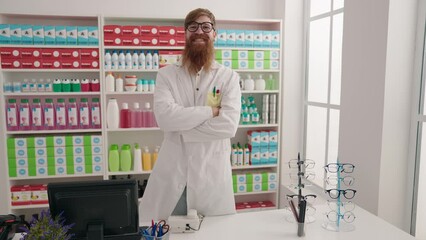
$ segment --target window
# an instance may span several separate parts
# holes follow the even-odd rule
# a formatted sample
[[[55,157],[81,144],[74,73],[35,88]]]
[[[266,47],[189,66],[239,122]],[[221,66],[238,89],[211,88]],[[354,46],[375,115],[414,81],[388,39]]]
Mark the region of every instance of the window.
[[[314,170],[317,176],[313,182],[322,187],[324,176],[324,165],[328,163],[337,161],[339,128],[340,106],[341,72],[342,39],[343,33],[343,14],[344,0],[307,0],[307,7],[306,11],[307,19],[307,51],[305,78],[305,120],[304,157],[315,160],[316,164]]]

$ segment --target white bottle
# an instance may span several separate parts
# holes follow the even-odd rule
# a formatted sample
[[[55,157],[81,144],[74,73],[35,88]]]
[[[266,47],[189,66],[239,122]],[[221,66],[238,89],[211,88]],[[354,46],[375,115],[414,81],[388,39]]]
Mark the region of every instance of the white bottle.
[[[132,67],[132,56],[129,50],[127,50],[125,57],[125,69],[131,69]]]
[[[152,61],[153,69],[159,69],[159,56],[157,51],[154,51],[154,56],[153,54]]]
[[[142,172],[142,152],[140,146],[139,148],[139,144],[135,143],[134,148],[134,155],[133,153],[134,161],[134,166],[133,170],[136,172]]]
[[[118,57],[118,69],[125,69],[125,56],[123,50],[120,50]]]
[[[264,91],[266,86],[265,81],[260,73],[258,80],[257,78],[255,81],[255,90],[260,91]]]
[[[112,69],[116,69],[114,70],[118,69],[119,63],[118,59],[118,55],[116,51],[114,50],[111,58],[112,60]]]
[[[244,82],[244,89],[247,91],[253,91],[255,87],[255,84],[253,79],[252,79],[250,74],[248,74],[247,77]]]
[[[30,92],[30,86],[29,81],[28,79],[24,79],[22,85],[22,92]]]
[[[39,79],[38,83],[37,84],[37,91],[40,92],[45,92],[45,90],[44,79]]]
[[[105,56],[105,69],[108,70],[112,69],[112,58],[111,54],[109,50],[107,50]]]
[[[139,63],[138,68],[141,69],[145,69],[145,61],[146,57],[145,56],[144,51],[141,51],[139,57],[139,61],[138,59]]]
[[[138,51],[134,51],[132,57],[132,69],[138,69],[139,61],[139,56],[137,52]]]
[[[45,91],[48,92],[53,92],[53,84],[51,80],[52,79],[47,79],[45,85],[44,83],[45,87]]]
[[[146,57],[145,60],[145,69],[152,69],[152,55],[150,51],[147,51]]]
[[[119,109],[118,104],[116,99],[113,98],[108,100],[107,111],[107,127],[110,129],[118,129],[119,127]]]
[[[106,86],[105,88],[106,92],[115,92],[115,79],[111,72],[109,72],[106,77]]]
[[[250,150],[247,143],[246,145],[245,143],[244,154],[244,160],[243,165],[249,165],[250,163]]]
[[[123,92],[124,90],[123,80],[120,75],[116,78],[115,83],[115,91],[118,92]]]

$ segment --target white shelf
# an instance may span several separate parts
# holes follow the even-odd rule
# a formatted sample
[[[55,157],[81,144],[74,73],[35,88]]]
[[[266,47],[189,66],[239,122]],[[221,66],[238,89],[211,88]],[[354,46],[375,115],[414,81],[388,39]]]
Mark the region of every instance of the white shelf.
[[[136,95],[152,95],[155,93],[153,92],[110,92],[106,93],[106,96],[115,96]]]
[[[30,209],[36,209],[45,208],[49,208],[49,204],[31,204],[29,205],[12,206],[9,207],[13,210]]]
[[[245,72],[250,73],[270,73],[274,72],[276,73],[280,72],[280,70],[274,69],[232,69],[238,72],[247,73]]]
[[[100,70],[98,69],[45,69],[39,68],[41,69],[37,69],[33,68],[35,69],[2,69],[0,70],[4,72],[19,73],[24,73],[28,72],[32,73],[37,72],[47,72],[45,73],[54,72],[94,72],[99,73]]]
[[[104,175],[102,174],[75,174],[73,175],[63,175],[45,176],[33,176],[25,177],[9,178],[9,179],[14,181],[17,180],[29,180],[48,179],[56,179],[73,178],[92,177],[101,177]]]
[[[252,169],[269,168],[273,168],[278,167],[278,164],[267,164],[263,165],[248,165],[238,166],[234,166],[233,165],[232,170],[243,170]]]
[[[114,176],[129,175],[138,175],[149,174],[153,171],[128,171],[126,172],[120,171],[118,172],[108,172],[109,177],[110,176]]]
[[[278,124],[243,124],[245,125],[241,124],[240,123],[239,128],[263,128],[274,127],[278,127]]]
[[[98,92],[21,92],[19,93],[4,93],[4,96],[10,97],[29,96],[73,96],[98,96],[102,93]]]
[[[65,129],[63,130],[39,130],[21,131],[6,131],[6,134],[10,135],[17,134],[29,134],[27,135],[36,134],[53,134],[60,133],[58,134],[67,133],[98,133],[102,132],[102,129]]]
[[[154,128],[127,128],[111,129],[107,129],[107,132],[133,132],[137,131],[135,132],[150,131],[157,131],[161,130],[161,129],[157,127],[152,127]]]
[[[250,192],[238,193],[234,193],[234,196],[252,195],[267,194],[276,193],[279,191],[260,191],[258,192]]]
[[[104,69],[104,72],[108,72],[121,73],[131,72],[132,73],[154,73],[158,72],[158,69]]]
[[[257,90],[250,91],[242,90],[241,93],[244,94],[263,94],[261,93],[268,94],[277,93],[278,95],[279,91],[280,90],[271,90],[255,91]]]
[[[107,50],[182,50],[185,48],[182,46],[104,46],[104,49]]]
[[[27,45],[9,44],[0,44],[0,47],[3,48],[57,48],[76,49],[86,49],[99,48],[99,45]]]

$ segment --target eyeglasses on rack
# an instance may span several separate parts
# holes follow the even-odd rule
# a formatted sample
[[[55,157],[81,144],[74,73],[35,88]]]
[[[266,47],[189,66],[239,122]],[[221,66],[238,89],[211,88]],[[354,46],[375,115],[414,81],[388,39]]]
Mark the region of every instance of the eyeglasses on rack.
[[[309,180],[311,181],[315,179],[315,172],[300,172],[298,173],[289,173],[290,179],[296,180],[300,177],[299,176],[303,179]]]
[[[341,190],[337,189],[329,189],[324,191],[333,199],[338,199],[341,193],[346,199],[351,199],[355,196],[356,190],[350,189]]]
[[[348,163],[329,163],[324,167],[327,172],[332,173],[342,172],[347,173],[352,173],[354,170],[355,165]]]
[[[352,186],[354,184],[355,178],[351,176],[338,177],[336,176],[330,176],[326,178],[326,182],[329,186],[330,185],[336,186],[340,182],[347,186]]]
[[[208,33],[214,30],[213,24],[210,22],[204,22],[200,23],[193,21],[188,24],[186,29],[191,32],[196,32],[200,26],[201,28],[201,29],[204,33]]]
[[[344,214],[339,214],[339,213],[333,210],[334,211],[331,211],[326,214],[328,219],[332,222],[336,222],[340,219],[339,218],[346,222],[347,223],[352,223],[355,219],[356,218],[353,212],[349,211],[342,213]]]
[[[315,164],[315,161],[310,159],[302,159],[300,160],[296,159],[292,159],[287,163],[289,164],[289,168],[298,168],[300,164],[301,165],[305,167],[305,169],[310,169],[314,168]]]
[[[314,203],[317,197],[317,196],[313,194],[310,194],[302,196],[301,195],[301,199],[305,200],[306,202],[311,204]],[[295,199],[295,200],[299,198],[299,195],[297,194],[293,194],[291,195],[286,195],[287,200],[291,200]]]
[[[355,208],[355,204],[351,201],[344,202],[340,201],[341,202],[335,201],[333,201],[327,200],[327,204],[330,208],[331,210],[336,211],[341,208],[342,208],[346,211],[353,211]]]

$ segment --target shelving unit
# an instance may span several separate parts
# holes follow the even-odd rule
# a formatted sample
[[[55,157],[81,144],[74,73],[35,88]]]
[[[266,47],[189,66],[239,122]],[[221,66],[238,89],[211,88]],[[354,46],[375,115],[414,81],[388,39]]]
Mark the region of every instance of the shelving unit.
[[[10,178],[7,172],[7,161],[0,161],[0,182],[7,182],[7,193],[0,196],[0,203],[7,203],[6,212],[25,212],[29,210],[47,207],[46,205],[10,206],[11,194],[9,190],[10,186],[28,184],[44,184],[55,181],[67,181],[105,179],[130,177],[142,181],[148,179],[151,171],[108,172],[108,149],[111,144],[131,144],[138,143],[142,147],[147,145],[152,153],[155,146],[161,145],[163,138],[163,132],[158,128],[142,128],[108,129],[106,122],[106,112],[108,99],[115,98],[120,106],[124,102],[132,103],[138,101],[143,108],[143,103],[149,101],[153,107],[153,93],[129,92],[105,92],[105,77],[108,72],[119,74],[123,77],[127,74],[135,75],[139,78],[150,79],[155,79],[158,70],[123,69],[117,70],[104,69],[104,54],[106,50],[183,50],[182,46],[104,46],[103,26],[111,24],[118,25],[146,25],[169,26],[183,26],[183,19],[160,19],[133,17],[107,16],[57,16],[8,14],[0,16],[0,23],[15,24],[65,25],[78,26],[98,26],[99,34],[99,45],[95,46],[39,45],[13,45],[5,44],[0,47],[7,47],[68,48],[72,49],[81,48],[95,48],[99,50],[99,69],[0,69],[0,82],[9,81],[21,81],[25,78],[47,79],[66,78],[100,78],[100,92],[24,93],[4,93],[3,88],[0,89],[0,112],[5,113],[5,104],[8,98],[20,98],[24,97],[33,98],[38,97],[43,99],[49,97],[53,98],[86,97],[90,98],[100,96],[102,128],[98,129],[25,131],[6,131],[5,117],[0,118],[0,148],[3,159],[7,159],[6,142],[7,137],[22,136],[47,136],[97,134],[102,137],[104,168],[103,173],[97,174]],[[247,143],[247,131],[252,130],[272,130],[277,131],[279,140],[281,133],[280,120],[281,116],[282,72],[282,61],[280,58],[280,69],[235,69],[244,80],[248,73],[254,76],[262,73],[266,78],[267,74],[271,74],[279,81],[278,90],[250,91],[241,90],[243,97],[254,96],[261,106],[262,94],[273,94],[277,96],[277,113],[276,124],[240,124],[236,135],[230,142],[235,143],[239,142],[243,144]],[[282,20],[255,20],[217,20],[217,29],[266,30],[282,31]],[[245,193],[235,193],[235,202],[264,201],[271,201],[277,209],[279,203],[278,199],[279,189],[275,191],[269,191]],[[280,167],[280,157],[276,164],[240,166],[233,166],[233,171],[243,172],[264,171],[277,173],[279,185]],[[217,50],[277,50],[282,56],[282,45],[278,48],[266,48],[216,47]],[[280,145],[278,141],[278,156],[280,156]],[[129,103],[129,108],[134,107]]]

